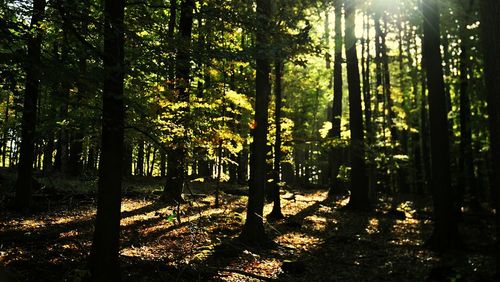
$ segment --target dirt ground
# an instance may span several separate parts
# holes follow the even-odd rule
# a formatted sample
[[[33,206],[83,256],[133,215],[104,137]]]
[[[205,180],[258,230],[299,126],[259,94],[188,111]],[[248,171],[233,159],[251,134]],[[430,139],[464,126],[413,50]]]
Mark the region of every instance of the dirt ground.
[[[427,250],[424,244],[432,229],[430,198],[412,196],[396,198],[381,196],[375,200],[374,210],[367,212],[353,212],[343,208],[348,200],[347,196],[327,200],[325,190],[304,191],[288,188],[282,191],[282,206],[286,219],[275,222],[265,222],[268,235],[278,244],[272,249],[251,249],[241,244],[237,239],[245,217],[246,196],[221,193],[222,205],[218,208],[214,207],[213,185],[205,184],[192,188],[197,197],[186,196],[189,202],[178,207],[166,206],[157,202],[161,182],[154,180],[143,181],[135,179],[125,182],[122,209],[121,257],[123,281],[374,281],[494,281],[493,219],[490,214],[465,213],[460,228],[465,247],[463,251],[442,255]],[[0,229],[0,271],[20,281],[80,281],[87,274],[86,261],[90,248],[95,210],[95,193],[83,193],[69,184],[63,189],[42,189],[36,193],[37,208],[33,214],[15,214],[1,206]],[[273,206],[266,204],[264,214],[268,214]]]

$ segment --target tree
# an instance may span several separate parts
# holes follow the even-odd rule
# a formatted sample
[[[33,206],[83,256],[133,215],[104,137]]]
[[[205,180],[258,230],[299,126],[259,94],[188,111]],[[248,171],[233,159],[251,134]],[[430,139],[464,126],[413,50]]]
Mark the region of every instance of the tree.
[[[436,0],[425,0],[423,3],[423,16],[424,20],[423,27],[424,36],[423,41],[423,57],[426,73],[429,104],[430,131],[431,141],[431,183],[435,218],[433,234],[428,242],[430,248],[442,251],[447,251],[458,247],[460,243],[456,218],[453,214],[453,205],[451,185],[449,145],[448,123],[447,118],[446,97],[444,84],[441,53],[440,50],[440,19],[438,3]]]
[[[255,118],[252,132],[253,142],[251,145],[250,168],[249,193],[247,208],[246,222],[240,235],[240,240],[247,245],[260,246],[266,245],[269,240],[265,232],[262,218],[267,178],[266,167],[266,157],[268,122],[268,108],[270,92],[270,62],[267,50],[269,42],[269,31],[271,12],[271,0],[256,0],[257,6],[256,13],[257,19],[256,42],[256,55]]]
[[[121,199],[122,170],[124,143],[124,97],[123,93],[124,81],[124,13],[125,1],[107,0],[104,3],[104,56],[103,60],[104,70],[103,106],[102,119],[101,155],[99,169],[97,213],[96,215],[95,228],[89,261],[90,271],[94,281],[120,281],[119,262],[118,258],[119,252],[119,242]]]
[[[187,117],[189,109],[189,94],[188,89],[190,81],[191,57],[191,39],[193,23],[193,10],[195,6],[194,0],[184,0],[181,5],[180,10],[179,34],[180,40],[180,45],[177,50],[177,57],[175,69],[176,79],[174,94],[179,102],[185,103],[179,110],[179,118],[177,122],[185,128],[182,130],[187,130]],[[163,195],[163,200],[167,202],[178,203],[183,202],[182,193],[185,180],[185,173],[186,144],[185,136],[178,136],[176,142],[175,147],[171,149],[167,156],[167,178]]]
[[[459,173],[460,177],[457,201],[457,211],[459,214],[464,200],[465,192],[471,192],[472,196],[471,207],[479,208],[479,199],[475,182],[473,158],[471,118],[470,85],[468,76],[470,73],[470,62],[468,48],[470,48],[466,26],[470,23],[470,16],[472,9],[473,0],[470,0],[470,6],[464,8],[464,15],[460,27],[460,63],[459,68],[460,72],[459,79],[459,91],[460,95],[459,99],[460,135]]]
[[[497,163],[500,158],[500,85],[497,80],[500,76],[500,58],[497,53],[500,47],[500,13],[500,2],[495,0],[480,0],[481,29],[482,41],[484,55],[485,79],[488,92],[487,96],[489,119],[490,145],[490,152],[493,162],[491,185],[494,196],[493,202],[495,203],[496,213],[496,221],[497,237],[496,252],[497,256],[496,265],[497,277],[500,269],[500,217],[500,193],[499,189],[500,185],[500,164]]]
[[[271,212],[268,216],[268,218],[277,219],[285,218],[284,217],[281,211],[280,190],[280,179],[281,157],[281,141],[282,143],[281,134],[281,122],[282,100],[282,75],[283,63],[280,59],[276,59],[274,64],[275,72],[275,83],[274,87],[275,101],[275,133],[274,156],[273,178],[272,187],[269,188],[272,189],[271,195],[273,202],[273,208]]]
[[[26,70],[26,81],[23,108],[21,142],[20,155],[17,180],[15,186],[16,193],[15,200],[16,208],[21,210],[29,208],[32,204],[33,176],[34,149],[34,143],[37,115],[37,109],[41,68],[42,67],[40,59],[41,52],[42,34],[41,24],[44,18],[46,2],[45,0],[33,0],[33,12],[30,25],[30,29],[34,31],[28,38],[28,51],[25,72]]]
[[[332,138],[340,139],[341,133],[341,123],[343,91],[342,64],[342,43],[343,41],[341,19],[342,21],[342,0],[334,0],[335,18],[335,26],[334,55],[333,82],[334,92],[332,108],[332,128],[329,133]],[[340,158],[342,148],[335,147],[330,150],[330,185],[329,194],[337,190],[342,190],[341,181],[337,178],[342,160]]]
[[[350,143],[351,165],[351,172],[350,176],[351,188],[351,195],[348,206],[353,209],[357,210],[361,210],[369,208],[368,188],[368,184],[365,163],[364,134],[363,129],[363,116],[361,104],[361,91],[358,61],[356,51],[356,38],[354,33],[355,27],[355,0],[346,0],[344,8],[345,14],[345,48],[347,64],[347,73],[349,97],[349,112],[351,139]]]

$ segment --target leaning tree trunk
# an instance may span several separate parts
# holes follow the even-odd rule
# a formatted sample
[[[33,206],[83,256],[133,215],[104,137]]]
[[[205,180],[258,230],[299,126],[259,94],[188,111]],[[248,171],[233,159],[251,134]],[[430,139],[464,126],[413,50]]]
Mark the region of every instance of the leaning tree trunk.
[[[355,0],[346,0],[345,5],[345,46],[347,65],[347,72],[349,96],[349,111],[351,138],[350,144],[351,162],[351,173],[350,177],[351,189],[351,196],[349,202],[349,207],[356,210],[360,210],[369,208],[368,186],[365,162],[364,135],[363,128],[363,116],[361,104],[361,94],[360,79],[356,49],[356,38],[354,33],[355,27]]]
[[[445,91],[440,46],[440,19],[438,3],[436,0],[424,0],[423,5],[424,30],[423,47],[423,55],[427,79],[427,86],[429,93],[429,109],[431,144],[431,183],[434,206],[434,213],[435,217],[433,233],[428,243],[430,248],[443,251],[447,251],[458,247],[460,242],[457,225],[456,218],[453,213],[453,206],[450,171],[449,141]]]
[[[268,56],[269,32],[271,13],[271,0],[256,0],[257,4],[257,16],[256,49],[258,50],[256,56],[256,83],[255,116],[254,127],[252,131],[253,141],[251,145],[250,170],[249,193],[247,209],[246,221],[239,239],[247,245],[256,246],[262,246],[268,243],[268,238],[265,232],[262,218],[266,186],[267,182],[266,163],[268,120],[268,108],[270,92],[270,64]]]
[[[498,161],[500,157],[500,85],[497,80],[500,76],[500,57],[497,52],[500,48],[500,11],[500,2],[497,0],[480,0],[481,23],[485,70],[486,85],[488,92],[487,99],[488,103],[490,138],[490,151],[493,162],[491,188],[495,197],[493,201],[496,208],[496,217],[497,239],[496,250],[497,258],[496,265],[497,277],[500,269],[500,213],[498,212],[500,209],[500,165]]]
[[[44,17],[44,12],[46,4],[46,0],[33,0],[33,14],[31,20],[30,28],[35,30],[35,34],[29,37],[28,42],[28,50],[26,66],[26,82],[23,109],[20,155],[17,180],[15,186],[16,193],[15,198],[15,204],[16,208],[21,210],[29,208],[32,204],[32,186],[34,153],[34,140],[36,124],[37,105],[39,90],[39,83],[41,72],[41,60],[40,62],[41,51],[42,31],[40,27]]]
[[[93,281],[120,281],[119,256],[119,242],[122,172],[124,141],[124,98],[123,94],[124,78],[124,13],[125,1],[105,0],[104,5],[105,22],[104,27],[104,63],[103,113],[102,122],[101,153],[99,169],[97,212],[93,239],[89,261],[89,265]]]

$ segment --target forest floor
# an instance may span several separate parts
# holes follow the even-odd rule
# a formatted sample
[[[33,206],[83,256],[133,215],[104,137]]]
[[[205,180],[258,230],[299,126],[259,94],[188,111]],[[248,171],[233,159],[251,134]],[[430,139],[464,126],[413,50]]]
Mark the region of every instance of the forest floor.
[[[120,256],[124,281],[370,281],[494,281],[493,236],[492,216],[466,213],[459,228],[467,249],[452,254],[440,255],[426,249],[423,244],[432,230],[430,198],[410,196],[394,198],[380,195],[371,212],[353,212],[343,208],[349,200],[346,196],[327,200],[325,190],[303,190],[287,188],[282,191],[283,220],[265,223],[268,235],[277,243],[276,248],[264,250],[247,248],[237,241],[245,216],[246,196],[221,193],[221,208],[214,208],[213,184],[203,183],[191,186],[196,198],[185,195],[189,202],[180,206],[177,214],[177,207],[165,206],[157,201],[163,182],[152,178],[133,178],[125,180],[122,213],[121,251]],[[95,181],[79,181],[42,179],[45,187],[37,192],[35,211],[31,214],[16,214],[5,209],[6,189],[0,195],[0,271],[6,271],[20,281],[80,281],[86,274],[86,258],[90,249],[95,211],[95,192],[81,192],[95,189]],[[265,215],[271,211],[271,204],[265,204]]]

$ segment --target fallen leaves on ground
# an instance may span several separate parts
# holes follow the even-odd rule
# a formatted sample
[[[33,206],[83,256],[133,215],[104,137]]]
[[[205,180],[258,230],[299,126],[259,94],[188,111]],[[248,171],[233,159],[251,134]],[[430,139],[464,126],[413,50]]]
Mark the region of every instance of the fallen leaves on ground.
[[[152,194],[135,193],[133,197],[124,197],[122,205],[121,257],[124,281],[255,281],[262,277],[285,281],[408,281],[439,280],[441,273],[447,280],[485,281],[494,275],[493,254],[487,250],[494,240],[491,220],[479,220],[463,223],[461,230],[470,249],[451,256],[441,256],[425,249],[424,243],[430,234],[432,221],[418,212],[428,210],[428,199],[414,197],[409,199],[379,198],[372,212],[354,212],[341,208],[349,202],[347,197],[328,200],[326,191],[300,191],[292,188],[282,192],[282,210],[287,218],[276,222],[265,222],[267,233],[277,244],[275,248],[264,250],[249,249],[238,243],[237,237],[244,222],[247,197],[221,193],[222,205],[215,209],[213,192],[198,188],[194,192],[206,194],[177,208],[160,204]],[[76,281],[87,273],[85,260],[90,248],[93,228],[94,205],[89,200],[81,203],[75,202],[70,206],[52,204],[51,208],[33,215],[20,215],[4,211],[0,223],[0,263],[23,281]],[[263,214],[268,214],[273,206],[266,203]]]

